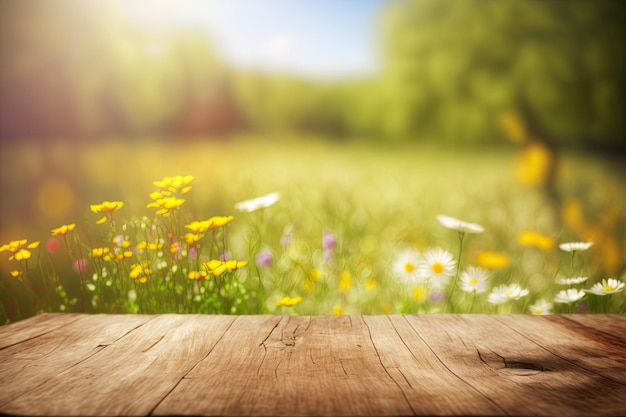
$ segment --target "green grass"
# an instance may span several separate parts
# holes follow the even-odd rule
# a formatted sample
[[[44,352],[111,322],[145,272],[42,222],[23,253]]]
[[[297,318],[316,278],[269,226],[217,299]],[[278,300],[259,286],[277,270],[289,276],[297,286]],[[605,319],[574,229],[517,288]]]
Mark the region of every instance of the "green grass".
[[[540,298],[551,300],[564,286],[553,283],[557,276],[588,275],[589,281],[577,286],[584,289],[610,276],[623,279],[626,194],[623,169],[602,158],[565,153],[561,157],[558,186],[564,201],[573,206],[579,201],[583,220],[556,222],[540,190],[517,184],[513,166],[521,149],[515,147],[487,148],[444,148],[431,145],[377,145],[248,137],[230,141],[172,143],[105,141],[82,146],[60,141],[43,146],[28,144],[2,144],[1,175],[3,196],[0,244],[19,239],[43,242],[27,262],[9,261],[7,251],[0,254],[1,323],[20,319],[42,311],[227,313],[336,314],[429,313],[433,312],[528,313],[528,306]],[[465,236],[460,271],[477,263],[480,252],[494,251],[508,255],[509,265],[490,270],[489,287],[516,282],[531,292],[528,296],[496,306],[486,301],[487,294],[468,295],[456,289],[451,300],[448,286],[439,301],[429,286],[401,283],[392,273],[393,260],[401,250],[411,247],[423,251],[439,247],[451,252],[457,261],[459,237],[435,220],[440,213],[483,225],[485,233]],[[156,188],[151,182],[173,175],[194,175],[193,189],[183,196],[187,201],[166,220],[145,207]],[[220,215],[234,215],[233,221],[202,238],[199,259],[169,255],[169,242],[180,240],[187,223]],[[114,247],[110,239],[121,233],[133,247],[142,240],[160,239],[164,247],[151,253],[136,253],[124,263],[91,258],[92,247]],[[625,297],[623,292],[609,296],[586,295],[581,302],[554,305],[553,312],[624,312]],[[556,246],[546,251],[520,244],[519,234],[533,230],[560,242],[594,240],[596,245],[572,258]],[[186,274],[225,250],[229,257],[249,262],[244,268],[199,282],[188,279]],[[125,206],[115,213],[115,231],[109,224],[95,225],[99,215],[90,212],[89,205],[106,200],[122,200]],[[235,212],[234,203],[276,191],[282,196],[276,205],[251,213]],[[51,254],[44,248],[52,228],[69,223],[77,223],[62,250]],[[148,261],[153,272],[146,283],[138,283],[129,276],[133,264]],[[325,261],[321,237],[328,232],[335,234],[338,244],[332,251],[332,262]],[[254,264],[259,250],[269,250],[274,258],[271,266],[265,269]],[[275,305],[283,296],[303,296],[302,303],[287,308]],[[89,260],[89,268],[79,275],[71,264],[81,257]],[[15,279],[8,272],[22,269],[25,275]]]

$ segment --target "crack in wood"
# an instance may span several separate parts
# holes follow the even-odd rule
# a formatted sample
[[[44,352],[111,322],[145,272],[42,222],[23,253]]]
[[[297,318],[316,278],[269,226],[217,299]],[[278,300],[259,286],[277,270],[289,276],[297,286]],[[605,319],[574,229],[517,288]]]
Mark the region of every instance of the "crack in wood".
[[[626,375],[620,347],[601,349],[606,340],[596,341],[593,334],[567,322],[570,318],[464,316],[309,317],[209,317],[197,315],[172,319],[160,316],[157,323],[138,317],[87,317],[50,335],[4,352],[0,356],[4,393],[0,406],[1,415],[43,414],[68,415],[118,415],[126,413],[132,415],[269,415],[407,415],[622,415],[626,403],[624,383]],[[597,321],[590,316],[570,319],[590,327],[595,323],[606,333],[615,329],[616,338],[626,327],[625,318],[602,316]],[[23,325],[8,339],[6,343],[35,334],[46,327],[42,325],[34,331]],[[24,362],[33,368],[20,371]],[[21,383],[24,389],[13,389]]]
[[[22,339],[8,345],[0,346],[0,351],[4,350],[11,347],[39,338],[53,332],[68,326],[80,319],[80,315],[76,315],[76,316],[73,320],[69,320],[61,325],[47,329],[41,333]],[[55,313],[46,313],[45,316],[51,315],[55,315]]]
[[[159,343],[164,339],[165,335],[161,335],[157,340],[148,347],[145,349],[141,351],[144,353],[146,353],[147,352]]]
[[[263,357],[257,368],[256,376],[260,376],[263,365],[267,356],[268,348],[267,350],[267,345],[266,343],[271,336],[274,331],[282,322],[284,318],[284,316],[282,316],[270,330],[265,338],[258,346],[262,346],[264,350]]]
[[[377,358],[383,370],[398,388],[402,394],[407,405],[411,411],[412,415],[416,415],[416,411],[409,400],[407,393],[403,390],[401,385],[395,380],[389,371],[384,364],[380,355],[380,353],[373,339],[372,335],[371,330],[368,324],[362,318],[364,325],[367,329],[370,341],[376,353]]]
[[[612,378],[609,374],[604,374],[586,366],[577,361],[568,358],[560,354],[538,342],[533,339],[525,333],[513,327],[506,322],[494,316],[493,319],[499,322],[509,329],[513,331],[535,345],[544,350],[550,354],[574,366],[584,370],[593,374],[603,379],[605,379],[618,384],[622,386],[626,386],[626,383],[623,382],[617,379]]]
[[[98,346],[93,349],[91,353],[87,355],[77,362],[60,371],[59,373],[63,373],[68,371],[78,366],[101,351],[106,347],[102,347]],[[42,380],[40,383],[32,388],[32,391],[37,391],[40,387],[44,386],[47,382],[54,378],[52,375],[50,378]],[[0,406],[3,406],[29,393],[30,392],[24,392],[11,398],[7,402],[0,404]]]
[[[442,366],[455,377],[457,378],[492,404],[499,409],[502,413],[502,415],[511,415],[493,399],[489,396],[484,393],[468,381],[453,371],[440,357],[434,350],[424,339],[415,328],[412,323],[408,320],[406,316],[403,316],[404,320],[408,322],[409,325],[413,330],[417,336],[425,345],[431,352]]]
[[[343,372],[347,377],[348,373],[344,365],[344,361],[340,359],[339,362],[341,366]]]
[[[184,379],[188,379],[187,377],[198,365],[209,357],[216,347],[228,332],[233,325],[238,320],[239,316],[236,316],[228,325],[224,331],[209,350],[205,356],[199,360],[185,372],[182,376],[176,383],[172,385],[171,389],[165,393],[162,397],[150,410],[147,414],[147,416],[152,416],[154,412],[162,403],[180,384]]]
[[[501,361],[501,366],[494,367],[492,362],[485,357],[478,347],[474,346],[480,360],[482,362],[490,368],[496,371],[503,371],[503,370],[512,375],[521,376],[531,376],[547,370],[543,365],[531,361],[515,360],[508,359],[491,349],[486,349],[499,358],[499,364]]]

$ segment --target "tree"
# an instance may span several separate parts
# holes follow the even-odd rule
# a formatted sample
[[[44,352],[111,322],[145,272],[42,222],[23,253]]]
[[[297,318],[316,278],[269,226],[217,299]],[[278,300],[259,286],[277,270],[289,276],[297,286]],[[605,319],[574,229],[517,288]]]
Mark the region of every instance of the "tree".
[[[626,133],[624,91],[626,28],[624,22],[626,3],[619,1],[552,0],[540,1],[514,0],[397,0],[388,4],[382,20],[386,62],[386,71],[382,82],[389,93],[386,97],[384,123],[387,134],[393,136],[431,135],[450,140],[480,141],[498,136],[497,127],[498,114],[521,100],[529,104],[536,118],[557,142],[608,144],[621,144]]]

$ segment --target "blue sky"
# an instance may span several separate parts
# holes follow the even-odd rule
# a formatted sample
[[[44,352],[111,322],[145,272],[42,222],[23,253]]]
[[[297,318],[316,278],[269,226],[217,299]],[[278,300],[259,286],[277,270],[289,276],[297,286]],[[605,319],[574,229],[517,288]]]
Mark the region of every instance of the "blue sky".
[[[385,0],[207,0],[158,1],[133,0],[121,3],[136,18],[145,24],[166,26],[176,24],[201,28],[210,34],[216,48],[223,59],[238,67],[263,69],[274,72],[288,72],[315,78],[334,78],[374,73],[379,69],[378,50],[378,19]]]

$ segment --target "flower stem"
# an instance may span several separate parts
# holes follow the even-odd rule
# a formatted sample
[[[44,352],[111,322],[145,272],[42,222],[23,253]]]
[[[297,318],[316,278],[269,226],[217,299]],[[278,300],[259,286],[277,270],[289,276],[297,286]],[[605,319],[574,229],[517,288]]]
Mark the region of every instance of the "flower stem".
[[[463,244],[465,233],[463,232],[458,232],[459,242],[459,246],[457,266],[454,278],[452,283],[452,287],[449,294],[448,303],[446,309],[447,313],[449,308],[450,312],[454,313],[455,309],[453,303],[453,297],[457,284],[460,272],[461,262],[461,257],[463,249]]]

